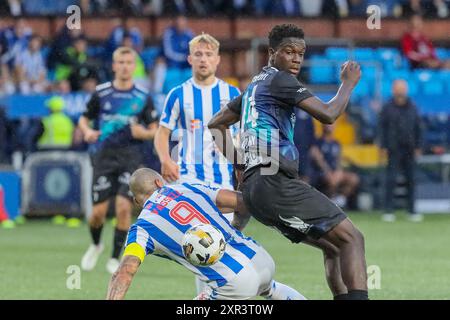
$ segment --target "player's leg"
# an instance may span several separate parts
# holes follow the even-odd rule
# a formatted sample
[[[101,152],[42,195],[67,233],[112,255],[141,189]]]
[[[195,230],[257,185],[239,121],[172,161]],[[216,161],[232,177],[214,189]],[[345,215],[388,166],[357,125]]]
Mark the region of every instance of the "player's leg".
[[[386,169],[386,186],[385,193],[385,212],[389,214],[393,214],[394,204],[394,192],[396,185],[396,177],[398,166],[398,159],[399,155],[397,151],[388,151],[388,161]]]
[[[293,242],[301,242],[308,236],[315,239],[319,239],[323,237],[338,248],[342,279],[348,291],[348,297],[357,299],[361,297],[353,295],[353,290],[367,290],[365,261],[364,254],[364,241],[362,235],[349,221],[344,212],[324,195],[312,187],[298,179],[292,179],[281,172],[273,176],[260,176],[254,187],[248,186],[249,190],[243,193],[248,208],[254,203],[253,208],[250,208],[252,213],[260,208],[258,214],[255,218],[260,221],[266,220],[268,225],[274,226]],[[331,259],[331,269],[336,272],[336,267],[332,265],[337,261]],[[272,196],[264,196],[268,191],[264,189],[270,190]],[[276,186],[277,190],[272,190],[271,186]],[[262,196],[256,196],[252,200],[253,194]],[[365,291],[365,297],[367,297],[367,291]],[[348,262],[351,258],[354,261]],[[303,235],[303,239],[299,235]]]
[[[100,240],[103,227],[108,208],[109,202],[107,198],[107,193],[103,191],[102,198],[100,198],[94,196],[94,203],[92,213],[88,221],[90,234],[91,236],[92,242],[88,249],[82,257],[81,266],[83,270],[88,271],[92,270],[95,266],[97,262],[98,258],[104,249],[103,245]],[[97,203],[96,204],[95,200],[102,201]],[[104,196],[107,200],[103,199]]]
[[[99,257],[103,250],[103,245],[100,240],[104,222],[105,220],[111,195],[114,191],[115,186],[111,178],[111,165],[107,158],[100,153],[93,156],[92,160],[93,170],[92,195],[93,206],[91,214],[88,220],[90,235],[91,235],[92,243],[82,257],[81,266],[83,270],[87,271],[92,270],[95,266]]]
[[[339,297],[343,295],[348,293],[347,288],[342,278],[340,263],[340,253],[338,248],[327,240],[323,238],[317,240],[310,237],[308,237],[302,241],[304,243],[322,250],[324,258],[325,273],[327,282],[330,289],[335,299],[339,299]]]
[[[339,249],[340,253],[340,263],[342,278],[348,290],[347,298],[352,299],[367,299],[367,277],[364,242],[364,238],[361,232],[355,227],[351,221],[347,218],[334,227],[323,236],[323,238],[329,241]]]
[[[117,221],[117,224],[114,231],[113,242],[113,248],[110,259],[107,264],[107,270],[113,274],[119,265],[119,258],[125,243],[128,231],[130,227],[133,207],[131,196],[128,185],[130,174],[129,172],[123,172],[118,179],[119,186],[116,198],[115,199],[115,209]]]

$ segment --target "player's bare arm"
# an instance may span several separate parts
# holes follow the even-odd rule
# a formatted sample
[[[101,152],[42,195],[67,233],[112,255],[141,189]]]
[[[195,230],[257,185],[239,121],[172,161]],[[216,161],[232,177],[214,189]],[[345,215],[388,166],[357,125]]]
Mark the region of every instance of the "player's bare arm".
[[[84,140],[88,143],[95,143],[101,134],[101,132],[97,130],[92,129],[89,124],[90,120],[86,117],[82,115],[79,119],[78,126],[82,132],[83,134]]]
[[[118,270],[114,273],[112,277],[109,285],[106,300],[123,300],[128,289],[131,284],[132,280],[138,269],[141,263],[140,259],[138,257],[129,255],[124,257],[120,265]]]
[[[251,216],[246,207],[243,200],[242,193],[234,191],[222,189],[219,192],[216,199],[216,204],[219,209],[222,213],[229,213],[234,212],[234,218],[233,216],[232,226],[239,230],[243,230],[247,224]]]
[[[156,122],[148,125],[149,126],[144,126],[140,124],[132,124],[130,127],[133,138],[140,140],[150,140],[154,138],[156,134],[158,127],[158,126]]]
[[[235,164],[239,163],[236,159],[240,159],[238,152],[234,147],[233,141],[231,135],[229,128],[232,125],[236,123],[240,120],[240,114],[236,112],[228,106],[232,103],[238,103],[239,105],[242,98],[242,95],[232,101],[225,107],[220,110],[210,121],[208,124],[208,128],[210,129],[213,136],[216,144],[219,149],[225,156],[229,162]]]
[[[319,98],[313,97],[308,98],[299,102],[298,107],[304,110],[321,122],[327,124],[333,124],[339,116],[344,112],[346,108],[353,89],[357,84],[361,76],[361,72],[359,64],[353,61],[350,61],[343,64],[341,68],[341,84],[336,95],[327,103],[322,102]]]
[[[156,132],[155,137],[154,144],[161,163],[161,171],[163,178],[170,182],[175,181],[179,179],[179,167],[176,162],[172,160],[169,150],[169,141],[172,131],[164,126],[159,126]]]

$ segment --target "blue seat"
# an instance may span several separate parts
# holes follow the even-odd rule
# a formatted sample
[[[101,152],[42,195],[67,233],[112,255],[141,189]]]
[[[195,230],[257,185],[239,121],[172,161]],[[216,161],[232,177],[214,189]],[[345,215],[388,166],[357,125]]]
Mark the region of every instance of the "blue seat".
[[[153,67],[154,64],[156,59],[160,53],[160,48],[158,47],[146,47],[141,53],[141,57],[147,70]]]
[[[369,82],[363,79],[359,81],[359,82],[354,89],[352,95],[352,100],[357,100],[365,96],[369,95],[370,89],[371,86],[370,86]]]
[[[442,60],[446,60],[446,59],[450,58],[449,53],[450,55],[450,52],[445,48],[437,48],[435,49],[437,57]]]
[[[337,82],[336,75],[334,70],[334,66],[331,64],[329,60],[319,59],[315,58],[310,60],[311,64],[310,71],[310,82],[314,84],[331,84]]]
[[[364,65],[364,63],[361,67],[362,71],[362,78],[365,79],[371,83],[374,83],[376,79],[377,75],[378,69],[376,66],[370,65]],[[381,73],[381,70],[380,71]]]
[[[410,77],[410,71],[407,69],[402,68],[402,69],[387,70],[388,75],[391,81],[392,80],[401,79],[408,80]]]
[[[442,81],[436,79],[436,80],[425,82],[422,85],[423,90],[423,94],[428,95],[442,95],[444,92],[444,85]]]
[[[325,56],[327,59],[336,60],[342,60],[344,61],[349,59],[350,55],[349,56],[349,51],[347,48],[339,47],[328,47],[325,51]]]
[[[371,61],[375,60],[375,56],[374,49],[370,48],[360,47],[362,48],[355,48],[353,52],[354,58],[357,61]]]

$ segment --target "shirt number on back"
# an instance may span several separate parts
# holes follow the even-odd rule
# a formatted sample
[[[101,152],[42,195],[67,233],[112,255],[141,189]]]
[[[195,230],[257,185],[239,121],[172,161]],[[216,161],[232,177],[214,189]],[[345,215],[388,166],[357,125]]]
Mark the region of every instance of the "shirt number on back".
[[[181,201],[172,209],[170,211],[169,215],[176,221],[180,224],[183,225],[191,224],[192,221],[196,219],[201,223],[210,224],[209,220],[204,217],[200,212],[187,202]]]

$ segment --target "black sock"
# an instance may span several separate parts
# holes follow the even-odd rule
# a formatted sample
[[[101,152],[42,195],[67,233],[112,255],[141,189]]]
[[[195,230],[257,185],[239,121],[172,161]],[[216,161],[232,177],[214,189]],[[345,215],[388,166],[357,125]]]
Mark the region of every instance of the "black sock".
[[[118,259],[120,255],[126,239],[127,235],[128,232],[124,230],[120,230],[116,228],[115,229],[114,236],[113,247],[112,258],[114,258]]]
[[[347,300],[348,293],[344,293],[346,294],[339,294],[334,296],[334,300]]]
[[[94,244],[97,245],[100,243],[100,238],[103,227],[103,225],[101,225],[101,226],[97,228],[90,226],[90,231],[92,239]]]
[[[362,290],[351,290],[348,292],[347,299],[348,300],[369,300],[368,295],[368,291]]]

